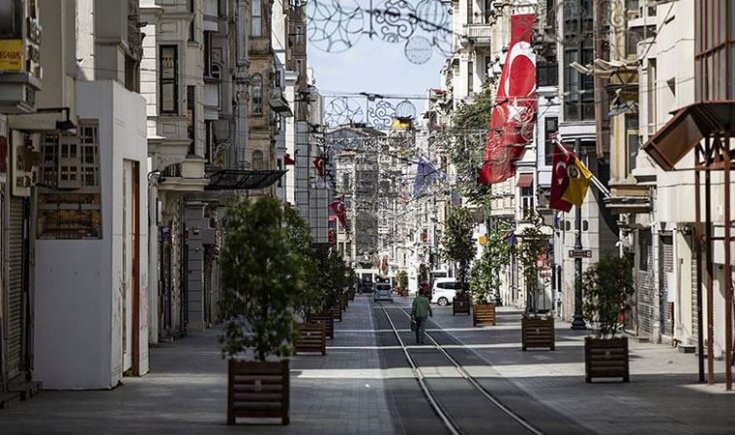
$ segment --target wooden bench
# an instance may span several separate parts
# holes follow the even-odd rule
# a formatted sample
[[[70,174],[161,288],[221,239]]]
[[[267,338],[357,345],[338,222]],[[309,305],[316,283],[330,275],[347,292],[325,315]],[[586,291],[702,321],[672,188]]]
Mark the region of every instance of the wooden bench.
[[[322,355],[326,355],[326,330],[324,321],[318,321],[316,322],[309,322],[299,325],[300,335],[294,346],[294,354],[307,353],[319,353]]]
[[[474,305],[473,316],[473,326],[492,326],[496,325],[496,309],[494,304],[478,304]]]
[[[264,362],[242,361],[230,359],[228,365],[228,400],[227,425],[234,425],[237,418],[280,418],[283,425],[289,425],[290,376],[289,371],[289,361],[285,360],[278,362]]]

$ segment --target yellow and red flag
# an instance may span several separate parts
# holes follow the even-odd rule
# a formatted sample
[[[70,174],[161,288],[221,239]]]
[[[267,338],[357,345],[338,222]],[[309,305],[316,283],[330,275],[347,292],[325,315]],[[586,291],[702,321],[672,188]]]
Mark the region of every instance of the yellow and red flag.
[[[570,211],[573,205],[581,206],[586,195],[592,174],[584,164],[573,153],[566,151],[560,144],[555,144],[552,165],[552,179],[550,197],[550,208],[566,212]]]

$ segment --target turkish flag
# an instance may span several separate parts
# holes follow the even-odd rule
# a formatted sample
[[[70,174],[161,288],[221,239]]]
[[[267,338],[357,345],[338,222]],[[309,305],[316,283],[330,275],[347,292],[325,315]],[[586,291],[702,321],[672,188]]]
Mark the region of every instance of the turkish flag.
[[[329,205],[332,210],[342,226],[342,227],[346,228],[346,210],[343,197],[338,197],[333,200]]]
[[[292,158],[291,157],[289,153],[285,153],[284,156],[284,164],[287,165],[295,165],[296,161]]]
[[[536,115],[536,58],[530,43],[536,14],[525,14],[511,16],[511,42],[500,77],[495,103],[492,109],[484,157],[484,164],[480,171],[478,182],[482,184],[492,184],[501,182],[515,175],[514,162],[522,157],[526,144],[533,141],[533,134]]]
[[[316,157],[313,161],[313,164],[316,169],[318,174],[320,177],[324,177],[325,173],[325,162],[323,158],[324,157],[318,156],[320,157]]]
[[[557,142],[554,146],[554,150],[552,162],[552,175],[549,207],[552,209],[568,212],[571,210],[573,204],[563,199],[562,198],[569,185],[568,166],[574,164],[575,158],[573,154],[568,152],[562,148]]]

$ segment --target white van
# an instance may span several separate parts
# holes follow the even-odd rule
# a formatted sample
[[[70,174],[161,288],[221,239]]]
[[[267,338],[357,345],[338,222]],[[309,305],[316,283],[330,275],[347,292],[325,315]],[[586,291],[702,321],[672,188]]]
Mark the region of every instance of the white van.
[[[431,302],[443,306],[450,304],[455,296],[459,285],[458,281],[454,278],[436,278],[433,284]]]

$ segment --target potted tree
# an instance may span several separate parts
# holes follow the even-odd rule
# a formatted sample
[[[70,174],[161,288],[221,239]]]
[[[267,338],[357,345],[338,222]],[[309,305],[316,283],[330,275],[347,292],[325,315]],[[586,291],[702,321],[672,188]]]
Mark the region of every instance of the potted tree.
[[[222,312],[225,323],[224,333],[220,340],[224,357],[228,357],[228,401],[227,424],[234,424],[237,417],[280,418],[283,424],[289,424],[289,406],[290,388],[288,356],[292,354],[292,345],[298,334],[294,312],[304,288],[304,271],[298,255],[290,244],[282,223],[283,211],[278,200],[266,197],[251,201],[241,195],[235,197],[228,208],[225,227],[226,237],[221,259],[223,291]]]
[[[403,297],[408,297],[408,275],[405,270],[401,270],[396,274],[397,290],[398,294]]]
[[[476,252],[475,242],[472,237],[474,222],[473,216],[469,209],[461,207],[450,209],[442,239],[442,246],[441,253],[444,258],[455,263],[457,275],[457,292],[452,301],[453,309],[453,314],[462,313],[470,314],[470,300],[467,290],[467,279],[471,263],[475,256]]]
[[[531,221],[531,225],[524,227],[520,235],[520,242],[516,252],[519,261],[523,269],[524,282],[526,293],[526,305],[522,322],[522,350],[525,351],[529,348],[547,348],[555,351],[555,333],[553,312],[540,313],[537,306],[540,291],[539,284],[539,272],[548,249],[548,235],[544,234],[541,228],[543,222],[540,216],[528,215],[527,220]]]
[[[509,245],[504,237],[508,229],[501,223],[497,223],[488,232],[481,257],[473,263],[470,275],[469,288],[473,298],[473,322],[474,326],[483,325],[496,325],[496,306],[494,302],[497,299],[490,296],[497,296],[502,283],[501,276],[503,270],[509,262]]]
[[[585,338],[585,380],[589,383],[594,378],[621,378],[625,382],[629,382],[628,337],[618,337],[620,312],[624,309],[629,296],[634,292],[631,260],[626,257],[607,257],[601,259],[586,270],[582,278],[583,301],[582,310],[584,320],[592,327],[593,335]]]
[[[303,267],[304,275],[304,287],[297,301],[296,308],[301,320],[298,326],[299,336],[294,346],[294,353],[319,353],[326,356],[326,322],[310,320],[311,316],[317,312],[323,304],[325,295],[323,290],[318,281],[318,273],[310,227],[294,208],[286,207],[284,211],[284,218],[286,235],[299,260]]]

